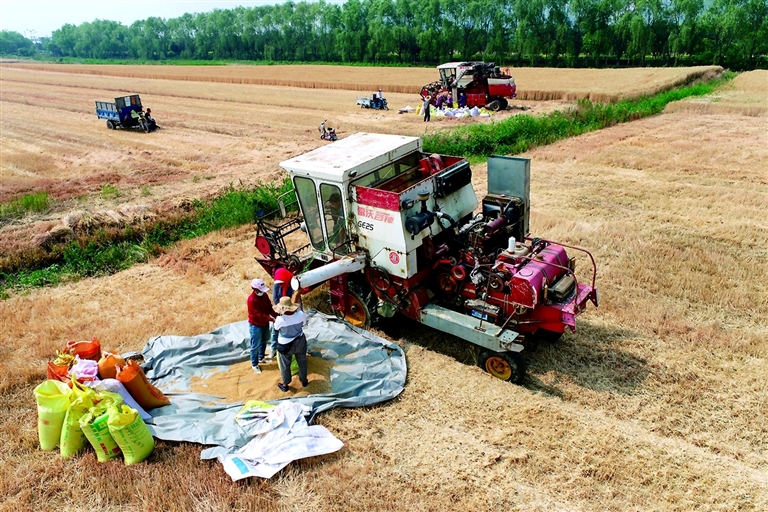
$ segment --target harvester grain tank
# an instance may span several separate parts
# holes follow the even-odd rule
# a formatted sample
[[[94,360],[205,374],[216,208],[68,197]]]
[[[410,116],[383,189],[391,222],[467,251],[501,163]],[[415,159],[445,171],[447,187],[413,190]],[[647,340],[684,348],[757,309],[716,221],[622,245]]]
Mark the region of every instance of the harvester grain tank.
[[[576,329],[575,319],[591,301],[597,307],[596,265],[588,250],[529,235],[530,160],[496,156],[488,159],[488,194],[479,202],[472,186],[472,171],[466,158],[424,153],[419,138],[393,135],[359,133],[280,163],[292,179],[302,217],[275,224],[260,218],[255,245],[263,255],[255,259],[271,273],[281,265],[297,273],[293,289],[310,288],[329,281],[330,304],[337,316],[363,328],[397,313],[467,341],[475,347],[480,366],[500,379],[519,382],[524,374],[523,348],[536,339],[556,339],[567,329]],[[308,234],[308,244],[289,252],[284,238],[301,228]],[[585,261],[581,280],[576,273],[576,255]],[[340,209],[331,199],[341,197]]]

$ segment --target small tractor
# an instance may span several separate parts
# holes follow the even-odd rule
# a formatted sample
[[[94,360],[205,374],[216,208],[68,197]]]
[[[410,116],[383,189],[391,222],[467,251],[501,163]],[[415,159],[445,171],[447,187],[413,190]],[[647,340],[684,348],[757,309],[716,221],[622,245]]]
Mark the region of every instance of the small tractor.
[[[451,92],[453,100],[457,101],[462,93],[466,95],[466,106],[473,107],[486,107],[493,111],[505,110],[509,106],[508,99],[516,97],[516,85],[513,77],[492,63],[476,62],[453,62],[439,65],[440,80],[426,85],[422,88],[421,94],[422,98],[431,97],[434,105],[436,95],[443,91]]]
[[[387,98],[379,97],[376,92],[366,97],[357,97],[356,104],[363,108],[373,109],[378,110],[389,110],[388,105]]]
[[[266,216],[259,218],[255,245],[262,255],[255,258],[271,275],[282,265],[295,273],[292,289],[305,291],[328,281],[331,307],[336,315],[361,328],[398,314],[473,343],[480,367],[502,380],[520,382],[525,373],[524,346],[537,340],[557,341],[566,328],[575,331],[575,320],[590,301],[597,307],[596,264],[587,250],[529,235],[530,160],[496,155],[488,159],[488,193],[479,204],[474,192],[470,165],[465,158],[423,153],[420,138],[394,135],[358,133],[280,163],[292,180],[301,215],[274,224]],[[300,229],[308,234],[308,242],[293,252],[286,249],[286,237]],[[587,264],[579,271],[586,279],[576,278],[576,254]],[[286,205],[280,200],[281,213],[285,217]]]
[[[99,119],[105,119],[107,127],[112,130],[118,128],[138,128],[148,133],[152,128],[145,118],[139,94],[130,95],[116,98],[114,102],[96,101],[96,112]],[[132,112],[137,112],[137,117],[132,116]]]

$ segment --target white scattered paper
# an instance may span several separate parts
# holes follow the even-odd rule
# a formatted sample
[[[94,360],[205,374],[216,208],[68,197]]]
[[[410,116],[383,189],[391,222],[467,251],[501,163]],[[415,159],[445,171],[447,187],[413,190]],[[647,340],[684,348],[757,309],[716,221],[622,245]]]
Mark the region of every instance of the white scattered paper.
[[[291,462],[298,459],[331,453],[340,450],[344,444],[332,435],[326,428],[318,425],[309,426],[304,417],[304,410],[300,404],[289,402],[281,402],[277,407],[269,412],[264,422],[260,423],[259,433],[243,447],[234,453],[218,457],[228,475],[235,481],[252,476],[270,478]]]

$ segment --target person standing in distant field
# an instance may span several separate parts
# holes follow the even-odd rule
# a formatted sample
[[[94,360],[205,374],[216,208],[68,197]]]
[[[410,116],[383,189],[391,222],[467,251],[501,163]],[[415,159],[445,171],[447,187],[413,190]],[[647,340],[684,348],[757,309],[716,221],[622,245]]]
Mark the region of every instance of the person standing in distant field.
[[[269,322],[275,320],[273,312],[272,304],[267,294],[269,288],[262,279],[258,278],[252,280],[251,285],[252,291],[247,300],[247,304],[250,340],[250,355],[252,367],[255,373],[261,373],[258,363],[264,361],[266,346],[270,337]]]
[[[274,277],[273,295],[272,298],[274,306],[278,304],[280,299],[285,296],[291,297],[293,293],[291,282],[294,276],[292,273],[283,267],[279,267],[275,272]],[[271,335],[270,352],[266,359],[272,360],[277,358],[278,331],[273,326]]]
[[[302,329],[307,319],[307,315],[299,309],[299,304],[292,301],[291,297],[282,297],[274,308],[275,313],[279,315],[274,322],[274,327],[278,333],[278,343],[277,347],[281,379],[277,386],[282,392],[287,392],[292,379],[291,364],[292,357],[295,356],[299,367],[299,379],[303,387],[308,387],[307,352],[307,339]]]
[[[430,120],[430,97],[429,95],[425,97],[423,104],[424,122],[429,122]]]

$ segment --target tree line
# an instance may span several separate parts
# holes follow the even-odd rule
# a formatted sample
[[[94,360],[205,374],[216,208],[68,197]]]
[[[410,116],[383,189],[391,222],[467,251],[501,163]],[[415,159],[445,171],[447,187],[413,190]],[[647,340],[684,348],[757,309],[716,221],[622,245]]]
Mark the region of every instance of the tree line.
[[[483,60],[518,66],[608,67],[613,66],[665,66],[715,64],[736,70],[768,67],[768,0],[348,0],[341,5],[320,1],[222,9],[170,19],[151,17],[126,26],[114,21],[97,20],[76,25],[66,24],[33,47],[34,51],[56,57],[157,60],[250,60],[269,61],[391,64],[430,64],[458,60]],[[21,34],[2,31],[0,53],[16,44],[22,52],[30,53],[30,45],[23,45]]]

